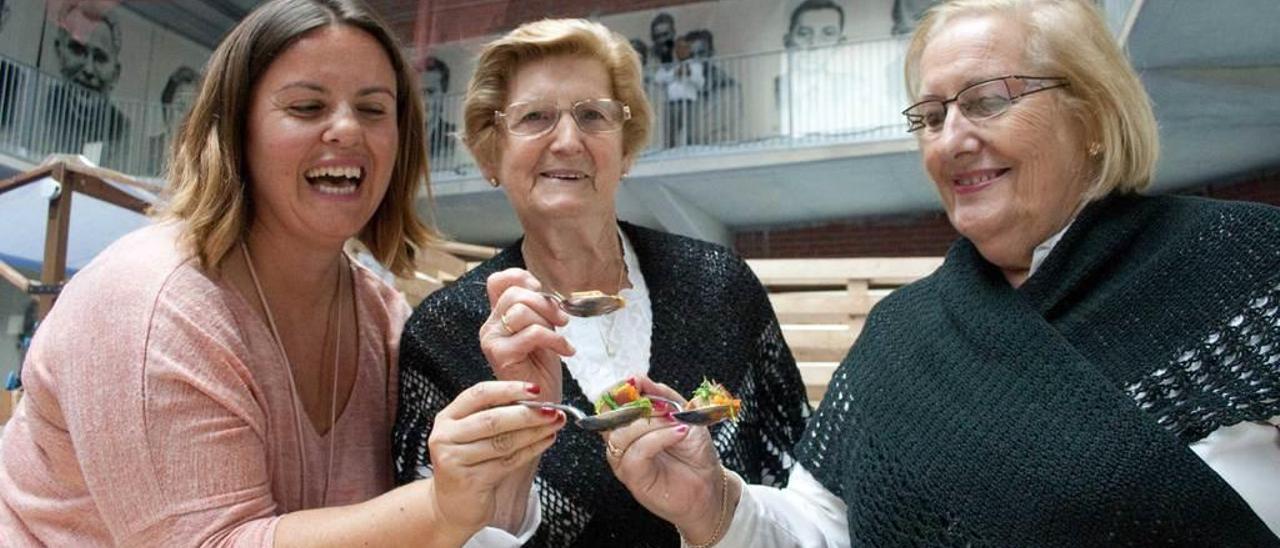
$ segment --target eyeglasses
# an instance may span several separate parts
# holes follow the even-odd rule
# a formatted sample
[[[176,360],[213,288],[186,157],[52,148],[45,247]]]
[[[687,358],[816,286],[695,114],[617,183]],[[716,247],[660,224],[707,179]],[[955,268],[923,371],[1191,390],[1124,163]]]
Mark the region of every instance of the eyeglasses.
[[[944,100],[926,100],[915,104],[902,111],[908,122],[908,132],[915,132],[923,128],[930,133],[940,131],[947,117],[947,105],[954,102],[958,105],[961,114],[971,121],[975,122],[992,118],[1003,114],[1022,97],[1041,91],[1069,86],[1067,79],[1062,77],[1041,77],[1010,75],[974,83],[955,94],[952,98]]]
[[[562,112],[568,110],[580,130],[587,133],[610,133],[620,130],[625,122],[631,118],[630,108],[622,102],[610,99],[586,99],[575,102],[569,109],[561,109],[553,101],[539,101],[519,102],[508,105],[504,111],[494,111],[495,121],[501,124],[511,135],[526,136],[539,136],[549,131],[558,124]]]

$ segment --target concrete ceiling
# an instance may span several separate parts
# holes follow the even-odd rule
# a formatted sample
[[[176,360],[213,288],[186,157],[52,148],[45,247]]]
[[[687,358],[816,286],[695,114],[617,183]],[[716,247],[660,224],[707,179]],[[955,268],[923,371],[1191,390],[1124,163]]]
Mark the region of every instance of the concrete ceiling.
[[[1235,0],[1225,3],[1196,0],[1150,0],[1138,3],[1126,47],[1155,104],[1161,130],[1162,154],[1154,191],[1160,192],[1223,181],[1239,174],[1280,165],[1280,37],[1273,27],[1280,18],[1280,3],[1275,0]],[[765,150],[726,150],[683,157],[648,155],[636,167],[618,195],[619,217],[639,223],[723,243],[736,228],[792,226],[864,216],[939,210],[941,205],[920,166],[912,139]],[[446,233],[468,242],[503,244],[518,238],[520,227],[501,193],[488,187],[477,176],[450,176],[436,180],[435,218]]]

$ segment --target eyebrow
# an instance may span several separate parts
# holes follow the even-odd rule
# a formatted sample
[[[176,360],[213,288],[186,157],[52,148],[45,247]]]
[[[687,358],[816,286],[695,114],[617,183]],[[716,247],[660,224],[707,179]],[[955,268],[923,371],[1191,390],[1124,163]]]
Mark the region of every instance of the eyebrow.
[[[323,93],[328,92],[329,89],[317,83],[306,81],[299,81],[287,84],[279,88],[276,93],[281,92],[291,89],[298,88]],[[391,89],[384,86],[370,86],[360,89],[357,93],[358,96],[365,96],[382,93],[394,98],[397,96]]]
[[[971,77],[963,81],[957,92],[965,90],[979,83],[984,83],[993,79],[990,77]],[[953,98],[957,94],[943,95],[922,93],[920,96],[920,101],[929,100],[937,100],[939,101]]]

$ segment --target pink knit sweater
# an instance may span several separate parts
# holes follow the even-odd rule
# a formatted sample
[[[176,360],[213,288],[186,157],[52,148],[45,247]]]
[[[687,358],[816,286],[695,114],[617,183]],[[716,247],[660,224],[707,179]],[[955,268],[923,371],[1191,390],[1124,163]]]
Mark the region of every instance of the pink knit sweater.
[[[206,274],[176,246],[177,224],[152,225],[121,238],[75,276],[37,333],[23,369],[25,396],[0,440],[0,544],[70,546],[109,545],[271,545],[280,514],[321,505],[329,443],[303,414],[302,440],[298,439],[287,370],[268,328],[236,290]],[[391,488],[390,434],[396,394],[396,353],[402,325],[410,311],[403,298],[370,272],[357,265],[354,278],[359,324],[359,369],[350,401],[329,435],[336,435],[328,506],[364,501]],[[303,477],[299,457],[305,458],[308,477]]]

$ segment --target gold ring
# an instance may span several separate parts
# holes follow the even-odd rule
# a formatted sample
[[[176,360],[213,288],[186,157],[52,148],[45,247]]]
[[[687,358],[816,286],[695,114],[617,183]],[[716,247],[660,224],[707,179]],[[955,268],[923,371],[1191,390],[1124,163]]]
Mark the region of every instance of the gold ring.
[[[606,449],[609,455],[613,456],[616,459],[621,460],[622,457],[625,451],[614,446],[611,441],[606,439]]]
[[[504,312],[504,313],[500,315],[500,322],[502,327],[506,332],[510,336],[514,336],[515,332],[510,326],[507,319],[506,314],[508,312]]]

